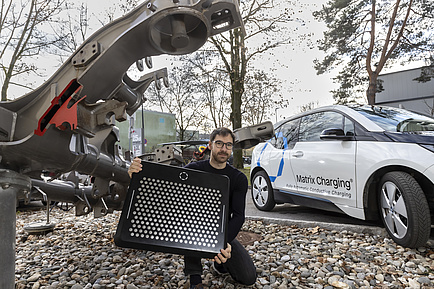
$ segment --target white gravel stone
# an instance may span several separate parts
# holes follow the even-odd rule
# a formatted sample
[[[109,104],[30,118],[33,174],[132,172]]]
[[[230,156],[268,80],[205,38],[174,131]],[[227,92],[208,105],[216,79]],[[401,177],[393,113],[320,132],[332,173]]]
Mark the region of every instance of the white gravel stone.
[[[346,231],[332,231],[318,227],[312,228],[302,228],[247,220],[241,230],[259,234],[263,238],[246,247],[257,267],[257,282],[250,288],[312,288],[317,289],[344,288],[434,288],[434,249],[431,243],[424,247],[416,249],[403,248],[387,238]],[[60,288],[83,289],[121,289],[188,288],[188,281],[183,272],[183,257],[179,255],[120,248],[114,244],[113,239],[120,213],[116,212],[98,219],[88,216],[75,217],[73,210],[66,212],[54,207],[49,220],[57,224],[54,231],[45,235],[29,235],[23,230],[24,224],[45,221],[45,211],[27,212],[17,212],[16,263],[16,289],[49,289]],[[218,289],[225,288],[246,288],[239,285],[229,277],[214,276],[210,272],[211,261],[203,259],[205,288]]]

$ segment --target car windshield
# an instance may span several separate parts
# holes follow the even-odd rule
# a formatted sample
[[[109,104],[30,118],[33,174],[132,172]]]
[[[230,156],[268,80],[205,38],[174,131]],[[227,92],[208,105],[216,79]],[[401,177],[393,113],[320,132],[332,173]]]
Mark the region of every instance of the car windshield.
[[[412,112],[402,109],[389,107],[365,106],[355,107],[352,108],[378,125],[386,131],[395,132],[415,132],[434,131],[434,119],[423,115]]]

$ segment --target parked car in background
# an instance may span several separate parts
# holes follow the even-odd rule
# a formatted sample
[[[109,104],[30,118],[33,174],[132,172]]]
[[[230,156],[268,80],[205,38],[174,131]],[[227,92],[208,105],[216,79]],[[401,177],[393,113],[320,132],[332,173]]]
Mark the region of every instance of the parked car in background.
[[[335,105],[320,108],[291,117],[275,124],[275,137],[264,143],[258,144],[253,151],[251,168],[252,196],[255,206],[261,210],[272,210],[276,204],[289,203],[343,213],[359,219],[370,220],[381,218],[388,233],[395,242],[406,247],[418,247],[424,245],[429,239],[434,208],[434,119],[420,114],[397,108],[361,105],[347,106]]]

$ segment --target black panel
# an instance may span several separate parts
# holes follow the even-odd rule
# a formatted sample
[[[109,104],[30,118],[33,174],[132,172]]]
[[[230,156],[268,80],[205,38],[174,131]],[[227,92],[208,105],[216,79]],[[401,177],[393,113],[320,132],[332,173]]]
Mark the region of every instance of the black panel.
[[[198,255],[205,258],[212,258],[226,247],[226,230],[228,214],[229,194],[229,181],[228,177],[195,170],[142,161],[143,168],[141,172],[133,175],[115,236],[116,246],[187,255]]]

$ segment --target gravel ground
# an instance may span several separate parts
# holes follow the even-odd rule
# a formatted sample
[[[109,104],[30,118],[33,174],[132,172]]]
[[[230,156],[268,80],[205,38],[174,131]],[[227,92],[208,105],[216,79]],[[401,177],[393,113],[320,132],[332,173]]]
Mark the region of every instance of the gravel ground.
[[[434,244],[428,243],[426,247],[415,249],[404,248],[396,244],[390,239],[377,236],[344,231],[322,229],[318,227],[306,228],[273,224],[266,224],[260,221],[247,220],[242,228],[250,236],[259,236],[260,240],[245,245],[257,266],[258,280],[252,288],[434,288]],[[114,244],[113,239],[119,216],[119,212],[97,219],[90,216],[75,217],[73,210],[66,212],[54,207],[49,219],[57,224],[54,231],[45,235],[30,235],[24,230],[24,226],[33,222],[45,222],[45,211],[17,212],[16,272],[17,288],[70,288],[74,289],[93,288],[97,289],[173,288],[187,288],[188,280],[183,273],[183,256],[145,251],[119,248]],[[237,284],[229,277],[216,277],[211,274],[209,269],[211,262],[203,259],[205,288],[246,288]]]

